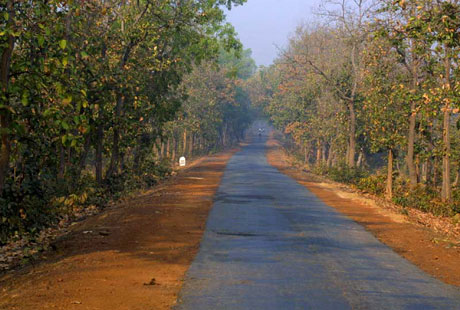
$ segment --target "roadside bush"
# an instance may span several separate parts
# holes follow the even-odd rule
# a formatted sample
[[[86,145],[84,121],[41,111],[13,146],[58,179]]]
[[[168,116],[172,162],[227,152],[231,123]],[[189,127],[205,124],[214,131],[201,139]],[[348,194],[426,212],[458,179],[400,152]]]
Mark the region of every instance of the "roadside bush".
[[[437,216],[452,216],[455,214],[451,204],[443,203],[437,190],[429,186],[419,185],[412,189],[408,186],[407,182],[398,180],[395,187],[394,192],[393,202],[404,207],[408,207],[420,210],[424,212],[431,213]]]
[[[343,183],[352,184],[356,185],[359,181],[360,179],[365,178],[368,176],[368,172],[362,169],[356,168],[351,168],[344,164],[341,165],[337,167],[333,167],[329,169],[327,175],[334,181]]]
[[[452,192],[452,206],[451,204],[452,212],[455,214],[453,215],[460,214],[460,188],[455,188]]]
[[[320,164],[322,165],[315,165],[313,169],[313,173],[319,175],[324,175],[322,176],[328,175],[330,168],[326,166],[328,165]]]
[[[453,190],[452,203],[443,203],[440,196],[438,189],[424,185],[419,185],[415,188],[411,189],[407,179],[403,178],[396,178],[394,181],[393,198],[393,202],[405,208],[412,208],[420,210],[427,213],[431,213],[437,216],[453,216],[460,212],[460,189]],[[329,168],[324,165],[317,166],[312,170],[316,174],[326,176],[334,181],[347,184],[353,184],[360,190],[381,196],[385,194],[386,180],[386,175],[380,174],[370,174],[365,170],[347,167],[343,163],[341,166]]]
[[[337,182],[349,184],[357,184],[360,180],[360,179],[364,178],[368,176],[368,174],[365,170],[357,168],[349,168],[346,164],[342,164],[336,167],[329,167],[326,165],[322,164],[320,165],[316,165],[313,169],[313,173],[319,175],[326,176],[332,180]]]
[[[58,224],[62,219],[67,220],[83,214],[90,210],[103,208],[111,200],[116,201],[125,195],[136,190],[153,186],[171,173],[170,161],[156,161],[152,158],[147,158],[141,165],[139,174],[132,173],[133,169],[125,169],[125,172],[106,179],[103,186],[99,186],[91,173],[84,173],[76,180],[69,173],[64,180],[57,182],[55,178],[45,175],[31,174],[33,177],[14,182],[6,182],[3,195],[0,199],[0,245],[4,244],[13,238],[27,237],[33,239],[42,229]]]
[[[0,199],[0,244],[6,243],[9,238],[22,235],[28,233],[36,233],[55,219],[56,214],[56,210],[49,205],[49,196],[43,179],[38,178],[25,178],[19,182],[9,182],[5,184],[3,195]]]
[[[377,195],[383,195],[385,192],[386,180],[386,176],[384,175],[370,175],[370,176],[359,179],[359,180],[356,185],[358,189],[367,192]]]

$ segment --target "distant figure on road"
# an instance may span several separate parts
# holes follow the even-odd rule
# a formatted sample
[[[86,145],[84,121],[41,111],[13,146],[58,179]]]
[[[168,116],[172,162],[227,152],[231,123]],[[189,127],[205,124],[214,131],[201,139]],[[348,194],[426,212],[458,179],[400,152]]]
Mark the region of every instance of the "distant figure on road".
[[[264,128],[259,128],[258,131],[259,138],[261,136],[264,131]]]

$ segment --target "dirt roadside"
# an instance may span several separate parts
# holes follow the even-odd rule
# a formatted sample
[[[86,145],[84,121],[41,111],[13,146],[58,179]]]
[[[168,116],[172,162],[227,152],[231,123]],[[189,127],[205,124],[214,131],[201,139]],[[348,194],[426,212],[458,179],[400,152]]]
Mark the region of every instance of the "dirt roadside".
[[[213,196],[217,189],[227,162],[237,150],[235,149],[225,153],[204,158],[193,166],[150,191],[74,226],[70,234],[56,244],[56,249],[39,265],[12,272],[0,278],[0,309],[16,310],[64,309],[143,310],[152,309],[159,310],[171,308],[182,285],[182,279],[198,250],[208,213],[212,206]]]
[[[277,140],[272,138],[268,141],[267,158],[269,163],[283,173],[293,178],[306,187],[324,202],[363,226],[381,241],[414,264],[429,274],[448,284],[460,286],[460,242],[454,243],[444,235],[435,232],[431,229],[412,222],[405,216],[392,210],[384,209],[371,200],[363,197],[356,193],[345,192],[333,183],[320,182],[313,176],[294,167],[289,163],[289,159]]]

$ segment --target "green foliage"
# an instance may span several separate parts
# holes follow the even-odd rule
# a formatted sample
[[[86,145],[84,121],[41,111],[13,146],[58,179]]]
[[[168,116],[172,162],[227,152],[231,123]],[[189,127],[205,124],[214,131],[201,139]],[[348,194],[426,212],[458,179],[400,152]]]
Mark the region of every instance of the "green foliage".
[[[378,175],[370,175],[367,177],[362,178],[356,183],[356,187],[362,191],[377,195],[383,195],[385,192],[385,188],[386,176],[377,174]]]
[[[180,3],[168,0],[152,1],[17,1],[7,0],[2,2],[0,9],[0,53],[5,60],[0,65],[0,142],[0,244],[13,235],[35,234],[43,228],[90,207],[101,207],[106,203],[136,189],[154,185],[169,173],[172,158],[165,159],[157,148],[167,140],[178,140],[177,131],[171,129],[170,122],[183,122],[182,105],[186,105],[185,91],[181,88],[186,76],[202,64],[207,64],[209,74],[216,74],[211,62],[217,63],[222,52],[240,54],[241,45],[232,26],[226,23],[222,5],[228,7],[243,4],[244,0],[185,1]],[[208,122],[212,123],[213,131],[206,139],[215,142],[224,125],[245,128],[248,119],[231,120],[237,112],[247,111],[248,102],[244,100],[228,101],[226,95],[245,97],[239,93],[235,80],[221,79],[217,93],[225,94],[219,98],[219,119],[208,113],[199,114],[189,126],[195,128]],[[231,57],[226,57],[237,70],[238,76],[247,76],[248,72],[243,64],[251,64],[250,53],[244,52],[243,63]],[[205,84],[195,85],[204,94],[208,88]],[[178,142],[172,147],[179,153]],[[199,133],[206,133],[204,125]]]
[[[460,5],[452,1],[434,1],[415,0],[371,2],[359,2],[346,0],[342,3],[332,3],[323,10],[327,20],[313,25],[300,25],[287,46],[271,67],[261,69],[249,80],[251,99],[271,120],[276,128],[288,136],[308,166],[313,165],[315,172],[337,181],[353,184],[362,190],[387,197],[392,196],[402,205],[441,215],[449,215],[458,211],[458,188],[460,181],[460,140],[459,119],[460,69],[459,62],[460,44],[459,27]],[[375,175],[365,172],[365,169],[382,173]],[[404,184],[405,178],[409,178],[411,185]],[[348,168],[343,162],[360,169]],[[394,176],[399,179],[393,183]]]
[[[395,186],[393,202],[405,208],[412,208],[431,213],[438,216],[453,216],[455,213],[451,204],[442,202],[441,198],[437,190],[427,186],[420,185],[411,189],[406,182],[400,181]]]
[[[327,174],[328,177],[337,182],[347,183],[352,184],[356,184],[361,180],[359,179],[365,178],[368,174],[365,170],[358,168],[354,168],[346,166],[348,165],[343,164],[343,165],[335,167],[330,168]]]
[[[332,180],[337,182],[356,185],[360,183],[362,179],[367,178],[368,174],[366,170],[358,168],[353,168],[348,166],[344,163],[341,163],[339,166],[329,167],[325,165],[318,165],[314,167],[313,172],[320,175],[326,176]]]

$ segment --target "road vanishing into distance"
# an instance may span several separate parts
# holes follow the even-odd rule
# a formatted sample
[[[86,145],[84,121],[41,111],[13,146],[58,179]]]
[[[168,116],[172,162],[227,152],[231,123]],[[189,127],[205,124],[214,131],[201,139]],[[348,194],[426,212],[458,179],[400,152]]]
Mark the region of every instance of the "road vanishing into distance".
[[[252,143],[245,147],[230,160],[216,196],[199,252],[188,272],[175,310],[239,310],[374,309],[424,309],[460,309],[460,291],[429,276],[384,245],[362,227],[323,203],[303,186],[268,164],[265,155],[265,137],[256,137]]]

